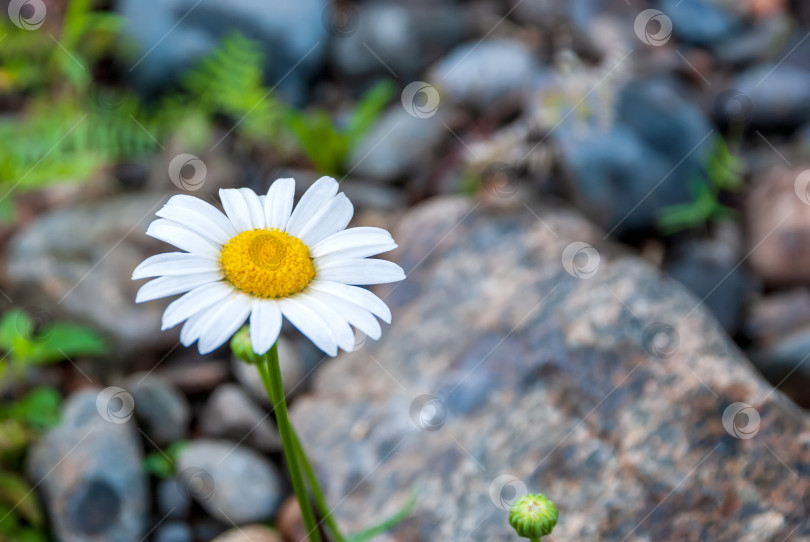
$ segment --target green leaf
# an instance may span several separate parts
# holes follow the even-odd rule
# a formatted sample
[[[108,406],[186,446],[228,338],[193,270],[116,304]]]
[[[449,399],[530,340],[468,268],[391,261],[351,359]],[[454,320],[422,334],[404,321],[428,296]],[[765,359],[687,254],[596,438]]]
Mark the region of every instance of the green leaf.
[[[56,389],[49,387],[41,387],[32,391],[21,400],[16,403],[13,408],[15,418],[25,423],[33,429],[40,431],[57,425],[60,419],[61,396]]]
[[[356,105],[347,128],[346,134],[353,148],[373,125],[377,120],[392,97],[395,93],[395,86],[391,81],[385,80],[376,84],[368,91],[364,95]]]
[[[0,470],[0,501],[15,508],[13,513],[23,518],[30,524],[34,526],[39,526],[43,524],[43,515],[35,494],[25,480],[21,477],[12,473]]]
[[[366,529],[359,533],[347,536],[347,542],[366,542],[372,539],[373,537],[388,531],[406,519],[410,514],[416,502],[416,494],[412,494],[410,498],[401,509],[391,516],[376,525]]]
[[[29,362],[37,364],[50,363],[77,356],[97,356],[105,354],[108,350],[108,346],[105,340],[93,330],[77,324],[57,323],[51,329],[46,331],[43,335],[34,345]]]
[[[163,451],[154,451],[146,454],[143,460],[143,468],[146,473],[150,474],[162,479],[170,477],[175,474],[175,463],[180,452],[187,445],[187,441],[177,441],[172,443]]]

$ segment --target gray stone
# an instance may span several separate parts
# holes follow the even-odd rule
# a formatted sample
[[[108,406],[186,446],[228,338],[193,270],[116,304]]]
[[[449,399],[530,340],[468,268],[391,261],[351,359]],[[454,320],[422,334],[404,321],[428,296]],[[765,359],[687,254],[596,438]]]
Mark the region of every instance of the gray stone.
[[[192,531],[189,526],[184,523],[175,521],[169,521],[157,527],[154,540],[156,542],[191,542],[194,540]]]
[[[157,508],[160,515],[167,518],[174,519],[182,519],[187,516],[191,508],[191,497],[187,490],[186,485],[177,478],[171,477],[160,481],[157,486]]]
[[[177,343],[177,333],[160,331],[161,314],[168,302],[156,301],[139,305],[135,303],[135,295],[140,285],[130,280],[132,270],[147,257],[168,246],[145,236],[146,228],[167,196],[158,194],[140,196],[126,195],[91,204],[55,211],[41,216],[27,226],[11,240],[8,249],[7,278],[14,292],[14,298],[41,307],[53,316],[88,322],[95,328],[112,336],[119,345],[117,351],[168,348]]]
[[[688,186],[697,178],[702,179],[703,165],[716,143],[715,129],[701,111],[679,95],[672,80],[652,78],[631,81],[619,89],[610,124],[601,125],[597,116],[583,123],[572,115],[554,129],[551,136],[559,148],[571,199],[586,215],[615,236],[621,236],[630,231],[652,229],[665,206],[693,201]]]
[[[516,540],[507,520],[509,503],[523,491],[543,492],[554,500],[560,511],[555,540],[809,540],[806,504],[810,495],[810,424],[805,413],[762,380],[696,298],[675,282],[610,242],[602,232],[559,204],[498,206],[458,198],[434,200],[409,212],[394,235],[401,247],[396,259],[408,273],[406,281],[377,290],[393,309],[393,323],[378,342],[335,359],[316,375],[312,395],[297,399],[292,415],[339,521],[348,532],[357,531],[394,512],[414,493],[417,501],[409,518],[379,540]]]
[[[435,157],[438,146],[445,137],[453,137],[444,125],[445,117],[441,103],[433,114],[423,118],[411,114],[398,104],[386,111],[375,125],[356,147],[349,158],[350,170],[357,176],[386,181],[397,180],[418,168],[422,168]]]
[[[685,243],[676,250],[674,255],[665,267],[666,271],[690,290],[714,316],[732,337],[737,331],[742,319],[746,299],[756,291],[752,278],[746,269],[738,263],[745,257],[733,248],[734,244],[723,238],[707,240],[693,241]]]
[[[770,382],[804,408],[810,408],[810,366],[806,363],[810,346],[810,325],[780,337],[770,344],[753,348],[750,355],[753,363]]]
[[[483,108],[491,106],[497,101],[510,95],[527,95],[541,75],[539,68],[532,54],[521,42],[507,39],[494,39],[485,41],[474,41],[461,45],[431,68],[428,79],[443,91],[442,96],[454,101],[468,104]]]
[[[144,92],[152,93],[173,83],[198,60],[212,51],[227,32],[237,31],[249,38],[257,40],[267,53],[265,67],[270,83],[278,83],[278,91],[290,100],[299,103],[307,91],[306,81],[321,64],[325,55],[327,33],[323,18],[329,18],[329,6],[325,0],[273,1],[237,0],[228,3],[227,7],[213,0],[116,0],[116,10],[127,19],[126,34],[137,50],[131,73],[133,83]]]
[[[698,0],[659,0],[656,5],[671,19],[673,32],[680,41],[694,45],[705,46],[725,40],[731,37],[742,25],[733,13],[710,1]]]
[[[745,96],[752,106],[750,116],[751,125],[756,128],[775,129],[795,128],[810,120],[810,72],[786,63],[778,63],[750,67],[739,75],[731,84],[734,89]]]
[[[136,415],[143,422],[148,436],[159,446],[165,446],[173,442],[186,438],[191,414],[190,407],[185,397],[165,378],[154,373],[139,373],[131,376],[127,381],[127,388],[134,398]]]
[[[343,16],[347,19],[344,27],[333,33],[335,37],[332,43],[332,57],[335,65],[340,72],[353,77],[376,75],[387,77],[392,75],[405,81],[411,81],[418,76],[436,53],[445,51],[459,42],[464,34],[464,13],[456,3],[399,3],[378,1],[360,4],[356,9],[352,6],[343,6]]]
[[[714,56],[721,62],[736,65],[741,65],[770,60],[774,59],[778,60],[785,50],[785,45],[790,35],[793,25],[791,17],[786,14],[755,21],[740,34],[720,43],[713,47]]]
[[[145,533],[148,510],[147,483],[141,466],[142,456],[139,440],[133,422],[129,420],[132,413],[131,403],[125,391],[119,389],[117,394],[108,393],[109,388],[101,392],[92,389],[79,392],[70,397],[64,405],[62,422],[47,433],[31,450],[28,461],[28,475],[35,485],[43,494],[55,537],[64,542],[81,542],[111,540],[118,542],[140,542]]]
[[[753,178],[747,195],[746,218],[749,263],[760,278],[768,285],[779,286],[807,283],[810,279],[810,252],[804,249],[810,241],[810,215],[806,201],[810,202],[810,193],[807,189],[808,183],[806,172],[810,166],[795,162],[792,167],[778,165],[770,168],[762,175],[758,175]]]
[[[188,488],[193,497],[214,518],[224,523],[238,525],[271,519],[281,500],[280,479],[273,465],[254,451],[230,441],[199,439],[191,442],[182,449],[177,460],[178,477]]]
[[[289,398],[302,388],[303,382],[308,372],[302,360],[298,347],[284,337],[280,337],[278,343],[279,362],[285,393]],[[231,367],[237,380],[253,399],[266,407],[272,406],[266,390],[256,367],[243,362],[232,356]]]
[[[244,439],[244,443],[266,452],[281,450],[281,441],[275,426],[272,422],[273,416],[270,412],[258,406],[239,385],[227,383],[219,386],[208,399],[200,415],[199,425],[203,435],[214,438],[223,438],[239,441]]]

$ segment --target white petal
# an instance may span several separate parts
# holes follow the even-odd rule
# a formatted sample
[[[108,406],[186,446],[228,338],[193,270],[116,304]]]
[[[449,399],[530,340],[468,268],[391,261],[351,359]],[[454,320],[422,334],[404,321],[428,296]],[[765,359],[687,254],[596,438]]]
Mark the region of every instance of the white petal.
[[[240,232],[253,229],[250,210],[246,201],[239,189],[220,189],[219,194],[226,214],[236,230]]]
[[[136,303],[139,303],[183,293],[208,283],[220,281],[222,277],[219,272],[207,272],[186,275],[172,276],[165,276],[157,278],[143,285],[136,294]]]
[[[183,345],[187,347],[194,343],[199,337],[200,330],[207,321],[209,310],[202,310],[189,317],[184,323],[180,333],[180,340]]]
[[[282,315],[276,300],[258,299],[252,300],[252,310],[250,318],[250,336],[254,352],[260,355],[265,353],[271,348],[278,338],[280,333],[282,322]]]
[[[333,356],[337,355],[337,341],[330,327],[323,317],[304,304],[291,297],[279,299],[278,305],[281,310],[283,315],[303,334],[307,337],[320,349],[328,355]]]
[[[137,280],[145,278],[166,275],[177,275],[216,271],[220,270],[220,265],[217,259],[207,255],[181,252],[172,252],[154,255],[148,258],[135,268],[132,275],[132,280]]]
[[[345,229],[353,215],[353,206],[345,194],[340,193],[324,205],[320,209],[301,230],[299,237],[303,242],[309,246],[314,245],[326,237],[340,231]]]
[[[264,209],[267,227],[285,230],[291,214],[293,206],[295,187],[295,181],[291,178],[282,178],[276,180],[269,189],[264,204]]]
[[[193,231],[220,245],[226,243],[235,233],[232,226],[225,216],[213,207],[207,206],[211,209],[204,212],[182,206],[167,204],[156,213],[157,216],[170,220],[184,226]],[[219,220],[212,219],[211,214],[216,213],[228,223],[228,227],[224,228],[219,224]],[[203,202],[204,205],[209,205]]]
[[[170,329],[190,317],[208,307],[220,301],[233,292],[233,288],[221,280],[220,282],[211,283],[195,288],[169,304],[163,314],[162,321],[162,330]]]
[[[338,184],[336,180],[330,177],[321,177],[305,192],[298,204],[293,211],[291,216],[286,226],[285,231],[292,235],[300,238],[299,232],[305,226],[318,210],[337,194]]]
[[[358,227],[339,231],[329,236],[310,248],[310,255],[316,259],[322,259],[324,263],[335,259],[364,258],[393,250],[397,245],[385,229],[371,227]]]
[[[317,275],[319,279],[354,285],[365,285],[389,283],[405,279],[404,271],[396,264],[387,260],[375,259],[345,259],[328,262],[317,268]]]
[[[308,284],[309,288],[314,289],[334,295],[357,305],[369,311],[387,323],[391,323],[391,312],[387,305],[377,296],[372,292],[364,288],[347,285],[342,283],[319,280],[314,280]]]
[[[354,349],[355,341],[355,335],[348,322],[344,316],[340,314],[332,307],[326,304],[312,295],[303,292],[295,296],[295,300],[306,306],[322,317],[331,330],[333,335],[336,339],[339,347],[345,351],[349,352]]]
[[[381,328],[376,318],[367,310],[353,303],[339,297],[314,289],[308,289],[307,294],[335,310],[340,314],[352,325],[374,340],[380,339],[381,334]]]
[[[146,234],[172,245],[184,251],[202,254],[214,257],[218,257],[221,247],[213,242],[179,224],[166,219],[157,219],[151,223],[146,232]]]
[[[259,229],[267,227],[264,213],[264,208],[258,196],[251,190],[247,188],[241,188],[239,190],[245,201],[249,210],[251,223],[253,229]]]
[[[251,296],[239,293],[232,295],[224,301],[213,306],[207,312],[207,323],[200,329],[198,347],[200,354],[208,354],[229,340],[233,335],[244,323],[251,311]]]
[[[166,204],[163,209],[170,207],[176,207],[189,210],[205,216],[209,220],[215,224],[217,228],[227,234],[229,238],[234,236],[237,233],[230,221],[221,211],[209,203],[199,198],[184,194],[179,194],[171,197]]]

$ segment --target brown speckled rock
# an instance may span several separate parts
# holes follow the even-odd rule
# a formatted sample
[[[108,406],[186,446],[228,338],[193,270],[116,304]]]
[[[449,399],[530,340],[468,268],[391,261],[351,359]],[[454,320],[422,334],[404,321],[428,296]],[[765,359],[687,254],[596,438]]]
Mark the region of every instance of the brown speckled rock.
[[[438,199],[407,214],[395,236],[401,247],[395,256],[409,275],[406,281],[379,291],[392,307],[394,321],[378,344],[368,340],[362,349],[328,363],[317,376],[312,394],[295,402],[294,419],[342,525],[353,533],[396,511],[414,491],[418,501],[410,518],[380,540],[517,540],[504,509],[523,490],[546,493],[561,511],[554,540],[649,541],[676,540],[810,540],[810,524],[806,523],[810,501],[810,422],[802,411],[763,381],[694,296],[635,257],[604,241],[604,234],[571,212],[548,206],[499,208],[462,199]]]
[[[750,263],[760,278],[773,285],[806,284],[810,279],[810,254],[806,249],[810,240],[810,172],[808,164],[802,166],[786,167],[781,165],[773,168],[765,175],[754,183],[748,198],[747,220]]]

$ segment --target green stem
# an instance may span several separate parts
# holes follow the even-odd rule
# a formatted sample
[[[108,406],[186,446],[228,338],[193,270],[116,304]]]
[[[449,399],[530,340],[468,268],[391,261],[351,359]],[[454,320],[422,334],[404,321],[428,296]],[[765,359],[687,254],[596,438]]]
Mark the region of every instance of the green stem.
[[[278,358],[277,343],[263,356],[262,362],[257,364],[260,375],[273,404],[278,427],[282,442],[283,450],[290,474],[294,492],[299,504],[309,540],[313,542],[322,542],[316,519],[307,494],[306,488],[299,464],[296,444],[297,440],[293,432],[287,409]]]
[[[306,455],[300,440],[292,425],[291,428],[294,439],[296,452],[300,460],[309,483],[318,510],[335,538],[336,542],[343,542],[346,540],[341,533],[332,513],[329,509],[312,467]]]

